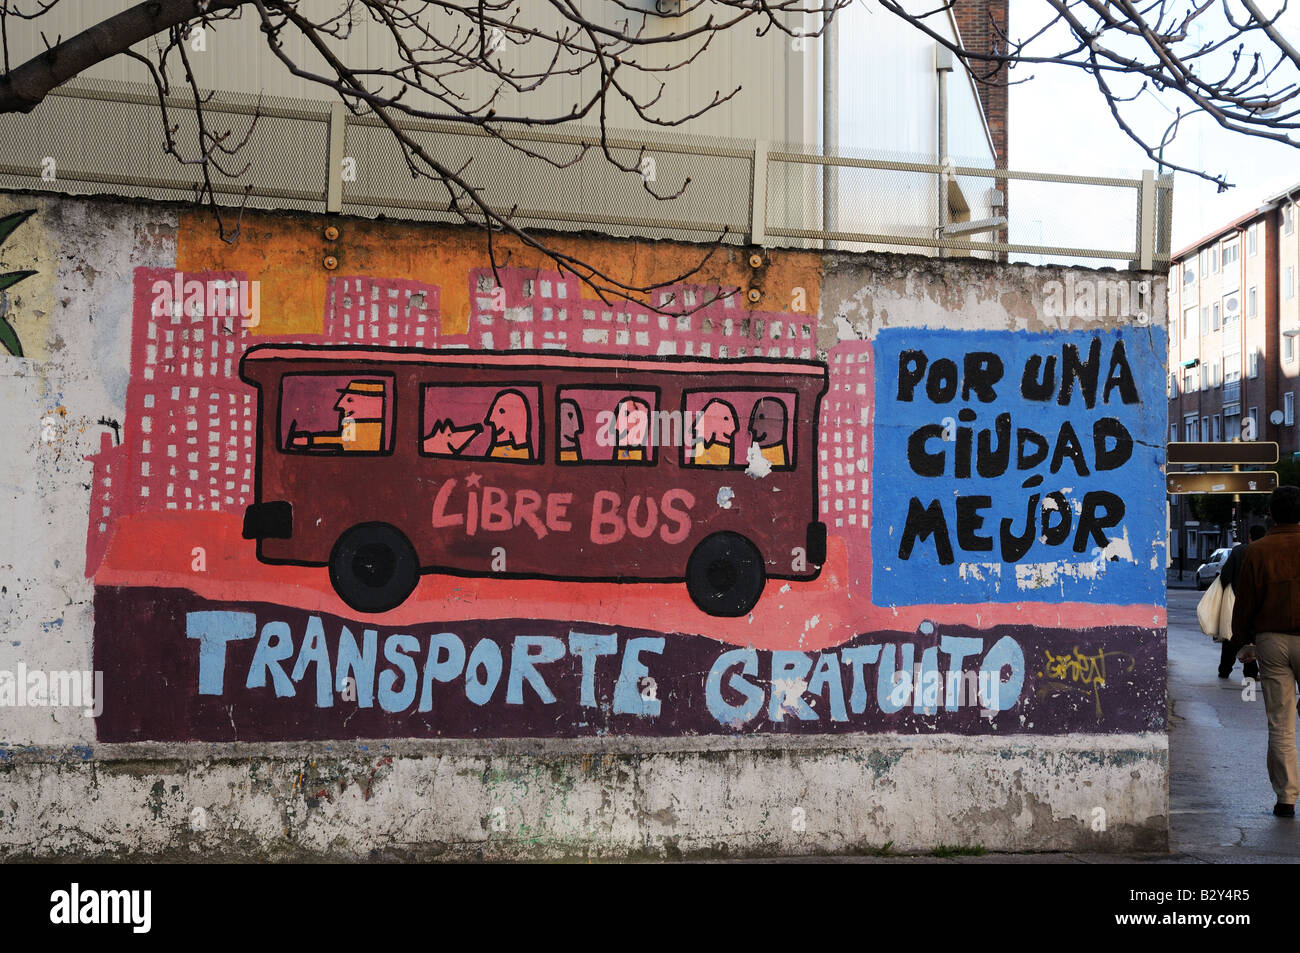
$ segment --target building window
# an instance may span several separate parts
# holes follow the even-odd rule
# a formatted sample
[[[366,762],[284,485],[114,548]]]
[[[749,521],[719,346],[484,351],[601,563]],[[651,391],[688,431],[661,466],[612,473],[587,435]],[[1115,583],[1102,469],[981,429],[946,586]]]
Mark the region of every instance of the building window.
[[[1243,426],[1243,439],[1258,439],[1258,408],[1254,406],[1250,407],[1246,416],[1249,422],[1248,427]],[[1249,432],[1249,437],[1247,434],[1247,429]]]
[[[1176,422],[1170,424],[1170,442],[1178,442],[1178,425]]]
[[[1220,326],[1220,305],[1218,301],[1212,304],[1211,321],[1211,330],[1217,330]]]
[[[1248,290],[1247,297],[1247,313],[1249,317],[1255,317],[1257,314],[1257,294],[1255,286],[1251,286]]]
[[[1171,373],[1169,376],[1168,387],[1168,396],[1173,398],[1178,396],[1178,388],[1176,375]]]
[[[1202,336],[1208,334],[1210,329],[1209,324],[1209,310],[1208,306],[1202,306],[1201,310],[1200,331]]]
[[[1222,424],[1220,415],[1217,414],[1212,416],[1212,422],[1211,439],[1215,442],[1220,442],[1222,439]]]
[[[1192,306],[1185,309],[1183,313],[1183,335],[1185,340],[1189,338],[1196,321],[1196,307]]]
[[[1225,354],[1223,358],[1223,382],[1226,388],[1232,384],[1240,382],[1240,372],[1241,366],[1240,353],[1233,353]],[[1225,401],[1230,399],[1225,393]]]
[[[1211,248],[1210,269],[1211,273],[1219,273],[1219,249],[1217,245]]]
[[[1289,203],[1283,207],[1283,234],[1290,235],[1294,233],[1294,206]]]
[[[1223,354],[1223,416],[1242,412],[1242,354]]]
[[[1283,293],[1285,298],[1289,299],[1294,296],[1294,266],[1288,266],[1284,269],[1283,278]]]
[[[1200,440],[1208,440],[1210,437],[1210,419],[1208,415],[1200,418]]]
[[[1183,285],[1189,285],[1195,282],[1196,275],[1194,263],[1190,261],[1183,264]]]
[[[1192,393],[1196,390],[1194,373],[1190,370],[1184,371],[1183,393],[1188,394]]]
[[[1294,423],[1294,392],[1287,392],[1284,396],[1284,426],[1292,426]]]
[[[1247,249],[1248,255],[1255,255],[1257,251],[1257,234],[1258,224],[1252,224],[1249,228],[1247,234]]]
[[[1258,377],[1259,353],[1257,349],[1250,351],[1248,358],[1248,374],[1251,379],[1255,379]]]
[[[1235,240],[1230,243],[1226,243],[1223,247],[1223,256],[1222,258],[1225,271],[1229,265],[1238,261],[1240,254],[1240,243]]]
[[[1192,414],[1184,417],[1184,437],[1186,441],[1195,442],[1199,440],[1198,418]]]
[[[1295,352],[1295,340],[1294,335],[1283,334],[1284,346],[1284,360],[1289,363],[1294,360]]]
[[[1200,250],[1199,258],[1200,270],[1202,275],[1209,274],[1209,248]]]

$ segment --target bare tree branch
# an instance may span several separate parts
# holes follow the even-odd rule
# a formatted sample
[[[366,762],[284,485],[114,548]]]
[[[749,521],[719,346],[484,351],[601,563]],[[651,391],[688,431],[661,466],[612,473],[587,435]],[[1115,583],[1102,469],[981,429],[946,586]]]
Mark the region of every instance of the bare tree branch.
[[[1276,26],[1287,5],[1271,16],[1263,12],[1254,0],[1239,0],[1247,16],[1238,19],[1229,0],[1042,0],[1048,20],[1024,38],[1014,39],[994,24],[1000,43],[992,52],[967,50],[952,40],[944,21],[954,7],[953,0],[919,13],[905,0],[877,0],[882,7],[955,53],[979,83],[1002,85],[1016,82],[998,71],[1029,65],[1051,65],[1078,69],[1091,76],[1120,129],[1150,157],[1164,166],[1213,181],[1222,189],[1230,187],[1224,175],[1165,160],[1162,149],[1173,141],[1168,130],[1158,141],[1130,118],[1127,106],[1146,89],[1172,97],[1176,116],[1184,117],[1203,111],[1229,132],[1300,147],[1300,54]],[[1202,43],[1192,38],[1197,26],[1212,38]],[[1206,22],[1209,13],[1221,12],[1222,23]]]
[[[690,176],[660,186],[641,173],[647,149],[615,142],[612,132],[618,115],[631,115],[648,127],[674,127],[709,115],[733,102],[740,88],[669,90],[724,32],[741,29],[814,39],[850,0],[686,0],[671,14],[641,0],[335,0],[328,4],[298,0],[145,0],[11,67],[8,52],[14,29],[35,30],[60,0],[0,0],[0,112],[30,112],[57,86],[120,54],[145,65],[158,92],[164,151],[199,172],[195,199],[212,208],[225,241],[239,237],[238,221],[228,230],[217,194],[249,171],[235,159],[253,136],[258,114],[242,134],[213,119],[185,45],[192,28],[213,29],[243,16],[252,17],[272,58],[287,74],[329,91],[358,116],[374,116],[397,144],[410,176],[439,185],[451,216],[487,229],[491,267],[500,268],[504,234],[582,278],[602,299],[631,298],[649,303],[650,290],[563,252],[557,242],[536,237],[517,220],[517,209],[494,206],[476,180],[473,159],[447,161],[410,129],[410,120],[445,121],[485,135],[501,148],[563,170],[597,150],[605,163],[658,201],[679,198],[693,185]],[[978,83],[993,87],[1025,82],[1025,68],[1061,66],[1088,74],[1120,129],[1154,161],[1229,186],[1223,174],[1178,164],[1163,157],[1186,117],[1201,111],[1231,133],[1300,146],[1300,53],[1279,26],[1286,0],[1040,0],[1043,19],[1017,34],[990,14],[991,48],[963,48],[950,29],[955,0],[860,0],[878,5],[955,54]],[[595,125],[594,140],[547,148],[527,145],[510,134],[515,127],[550,128],[579,122]],[[1157,139],[1134,114],[1134,98],[1149,90],[1168,100],[1176,118]],[[347,46],[362,27],[388,48],[380,66],[364,62]],[[174,88],[185,90],[185,126],[167,108]],[[709,261],[717,244],[671,282],[685,281]],[[309,54],[291,54],[301,39]]]

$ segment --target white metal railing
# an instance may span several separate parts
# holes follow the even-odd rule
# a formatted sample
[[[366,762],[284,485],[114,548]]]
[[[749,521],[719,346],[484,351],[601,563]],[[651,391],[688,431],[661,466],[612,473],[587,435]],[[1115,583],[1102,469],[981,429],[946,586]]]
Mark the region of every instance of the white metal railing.
[[[1045,255],[1123,261],[1145,270],[1169,265],[1172,178],[1147,171],[1138,178],[1070,175],[814,153],[774,147],[766,141],[728,141],[622,132],[607,144],[626,155],[649,154],[678,162],[699,186],[698,194],[661,202],[623,190],[613,196],[613,173],[590,166],[575,170],[534,169],[484,192],[494,212],[546,227],[603,226],[689,237],[726,235],[759,246],[818,243],[827,248],[848,243],[948,252]],[[924,177],[931,195],[944,180],[1047,183],[1131,190],[1135,233],[1105,247],[941,236],[938,229],[879,222],[843,230],[827,230],[815,208],[805,207],[800,215],[810,227],[773,220],[769,190],[776,172],[823,168],[899,175],[906,189],[916,189],[917,175]],[[216,195],[262,207],[288,206],[337,213],[367,210],[451,214],[451,203],[412,186],[404,159],[377,116],[354,116],[340,103],[263,99],[217,94],[203,107],[209,112],[283,125],[280,134],[270,133],[257,160],[242,178],[213,177]],[[151,113],[156,132],[158,99],[152,88],[132,83],[80,84],[60,87],[30,114],[0,116],[0,185],[65,192],[80,186],[109,186],[118,193],[171,197],[192,196],[197,178],[194,166],[146,161],[145,148],[158,152],[157,139],[128,135],[116,155],[100,139],[75,146],[80,119],[109,104]],[[489,154],[501,144],[480,128],[440,122],[403,122],[401,127],[449,151]],[[560,129],[510,128],[503,135],[530,148],[600,147],[596,130],[574,127]],[[62,133],[65,141],[55,177],[45,176],[40,144]],[[350,180],[345,159],[363,147],[370,174]],[[167,100],[174,122],[193,111],[185,97]],[[968,229],[1010,236],[1013,229],[1000,219],[989,227]],[[518,169],[526,169],[529,160],[521,154],[509,157]],[[801,197],[807,207],[821,200],[816,194]],[[725,185],[707,183],[711,168]],[[548,177],[560,183],[547,195]],[[305,150],[295,161],[293,148]]]

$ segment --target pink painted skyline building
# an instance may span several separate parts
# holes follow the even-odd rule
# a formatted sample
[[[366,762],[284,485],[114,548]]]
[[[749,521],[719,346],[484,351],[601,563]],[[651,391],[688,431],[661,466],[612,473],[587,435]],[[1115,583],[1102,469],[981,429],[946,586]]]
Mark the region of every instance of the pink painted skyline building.
[[[873,398],[872,347],[869,341],[849,341],[835,344],[828,353],[829,389],[822,402],[819,429],[819,509],[831,535],[844,537],[848,543],[850,577],[853,584],[865,584],[864,567],[855,564],[857,559],[870,559],[870,474]]]
[[[353,276],[331,278],[327,294],[322,339],[328,343],[343,344],[353,343],[405,347],[437,347],[440,319],[440,288],[416,280]]]

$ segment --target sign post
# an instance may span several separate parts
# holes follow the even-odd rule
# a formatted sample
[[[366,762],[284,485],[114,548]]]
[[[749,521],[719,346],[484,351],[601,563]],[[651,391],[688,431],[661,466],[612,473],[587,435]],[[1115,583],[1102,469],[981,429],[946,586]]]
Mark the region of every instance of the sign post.
[[[1240,466],[1276,464],[1279,457],[1278,443],[1269,441],[1245,441],[1235,438],[1230,442],[1171,442],[1167,444],[1167,465],[1206,465],[1231,466],[1232,470],[1199,470],[1167,473],[1167,491],[1170,495],[1193,494],[1232,494],[1231,536],[1234,541],[1242,539],[1240,497],[1241,493],[1270,493],[1279,484],[1276,471],[1241,471]]]

